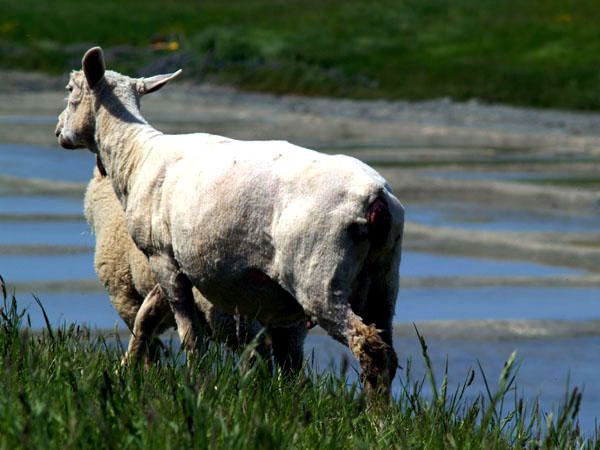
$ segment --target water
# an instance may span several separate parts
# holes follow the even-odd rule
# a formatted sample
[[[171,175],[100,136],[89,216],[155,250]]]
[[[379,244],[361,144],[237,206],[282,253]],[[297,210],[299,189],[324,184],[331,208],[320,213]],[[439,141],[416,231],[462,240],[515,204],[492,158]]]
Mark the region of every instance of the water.
[[[0,212],[3,214],[10,213],[26,217],[29,215],[54,215],[59,219],[63,216],[82,215],[82,205],[81,198],[77,197],[51,197],[38,195],[18,196],[12,196],[0,196]]]
[[[502,286],[498,287],[452,288],[417,288],[401,289],[396,308],[396,322],[415,322],[437,320],[549,320],[586,320],[600,318],[600,288],[559,288]]]
[[[0,222],[0,244],[23,245],[44,244],[56,246],[73,245],[88,245],[91,249],[94,244],[94,240],[89,230],[87,223],[82,218],[79,220],[65,220],[53,221],[45,220],[35,221],[31,220],[25,221],[6,221]]]
[[[31,290],[41,299],[53,325],[75,322],[96,328],[111,329],[117,324],[121,330],[125,329],[101,288],[81,291],[80,282],[94,283],[93,256],[94,240],[82,215],[82,192],[94,166],[94,157],[87,152],[69,152],[54,148],[0,144],[0,274],[9,282],[22,286],[16,295],[23,306],[27,306],[32,327],[39,328],[44,324],[41,312],[31,295]],[[583,429],[591,432],[595,415],[600,409],[600,389],[596,388],[600,347],[600,333],[583,337],[578,335],[579,324],[600,317],[600,288],[558,288],[501,286],[484,288],[401,288],[397,304],[396,321],[400,325],[429,323],[430,330],[436,330],[436,321],[455,330],[467,327],[468,321],[494,320],[523,321],[559,319],[574,324],[573,332],[562,337],[528,339],[503,336],[492,338],[472,327],[459,338],[445,338],[434,332],[428,342],[436,371],[440,373],[447,357],[450,365],[450,387],[458,385],[479,360],[490,379],[496,380],[504,361],[513,350],[518,350],[522,363],[518,381],[523,394],[530,399],[540,395],[543,407],[554,408],[563,397],[568,373],[572,383],[586,386],[582,409]],[[565,217],[558,214],[541,214],[478,205],[445,203],[424,205],[407,205],[407,220],[433,226],[439,225],[499,231],[597,231],[598,217]],[[402,278],[451,277],[509,277],[513,276],[550,277],[582,274],[580,270],[519,261],[497,261],[487,259],[406,251],[403,256]],[[312,333],[307,341],[306,352],[321,368],[328,369],[331,361],[338,364],[347,350],[327,337]],[[403,362],[410,358],[415,361],[415,369],[424,372],[415,335],[396,337],[395,345]],[[474,396],[483,391],[482,379],[478,376],[470,391]],[[397,377],[394,387],[396,394],[400,385]],[[31,185],[30,178],[44,180]],[[43,286],[52,283],[53,289]],[[22,287],[33,284],[33,289]]]
[[[533,276],[577,275],[585,272],[580,270],[562,267],[556,267],[527,262],[506,260],[495,260],[483,258],[475,258],[462,256],[444,255],[412,251],[404,251],[402,257],[401,273],[403,277],[424,277],[428,276],[445,277],[484,277]]]
[[[0,273],[7,281],[14,282],[41,281],[52,281],[86,279],[93,279],[95,276],[93,266],[93,253],[86,254],[52,255],[18,255],[0,256]]]
[[[564,175],[557,171],[545,172],[512,170],[509,172],[498,170],[470,170],[466,171],[462,170],[453,170],[437,169],[424,171],[424,175],[451,180],[468,181],[534,181],[544,179],[558,179],[565,178]],[[558,159],[552,159],[552,162],[558,162]]]
[[[488,231],[523,232],[600,232],[600,214],[594,211],[587,215],[570,215],[566,214],[558,208],[554,211],[541,211],[506,208],[488,204],[484,206],[476,204],[453,202],[427,202],[429,203],[407,204],[407,219],[425,225],[441,225],[448,227]]]
[[[60,181],[87,182],[91,176],[94,160],[90,152],[84,151],[66,151],[56,147],[38,147],[26,145],[0,144],[0,162],[1,174],[23,178],[37,178]]]
[[[127,329],[112,306],[108,298],[104,292],[87,292],[51,293],[43,291],[35,294],[41,301],[50,322],[54,327],[74,323],[87,326],[93,329],[114,329],[116,325],[122,332]],[[45,327],[45,321],[41,310],[31,295],[22,294],[17,296],[19,305],[26,308],[32,328],[39,329]]]

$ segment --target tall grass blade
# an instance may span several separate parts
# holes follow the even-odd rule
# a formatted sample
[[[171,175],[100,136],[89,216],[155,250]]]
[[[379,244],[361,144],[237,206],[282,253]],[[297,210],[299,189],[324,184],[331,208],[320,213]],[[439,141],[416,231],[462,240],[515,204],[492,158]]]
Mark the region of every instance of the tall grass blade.
[[[34,294],[32,294],[33,297],[36,302],[40,308],[42,312],[46,328],[47,329],[50,340],[54,343],[55,339],[52,327],[45,309],[40,299]]]

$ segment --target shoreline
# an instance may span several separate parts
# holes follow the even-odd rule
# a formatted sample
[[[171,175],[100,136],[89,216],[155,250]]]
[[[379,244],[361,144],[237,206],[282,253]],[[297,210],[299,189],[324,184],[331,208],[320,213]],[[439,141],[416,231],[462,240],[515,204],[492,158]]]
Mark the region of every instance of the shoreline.
[[[474,337],[483,341],[502,341],[507,340],[526,341],[548,339],[561,339],[591,337],[600,337],[600,319],[578,320],[549,320],[540,319],[527,320],[521,319],[509,320],[505,319],[495,320],[437,320],[417,321],[409,323],[394,323],[393,328],[394,338],[417,338],[415,327],[426,339],[453,340],[461,340],[472,341]],[[127,340],[131,334],[122,323],[119,328],[90,328],[84,325],[76,325],[83,329],[87,329],[90,339],[102,336]],[[161,335],[161,340],[178,342],[177,333],[173,330],[169,330]],[[317,326],[310,331],[308,338],[329,336],[324,330]],[[25,328],[22,332],[40,335],[44,330],[40,328]]]

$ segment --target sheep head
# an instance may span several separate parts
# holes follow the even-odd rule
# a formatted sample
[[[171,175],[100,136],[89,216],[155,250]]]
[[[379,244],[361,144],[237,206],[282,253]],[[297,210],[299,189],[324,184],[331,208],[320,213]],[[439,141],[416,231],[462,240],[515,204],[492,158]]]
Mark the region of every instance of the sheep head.
[[[59,116],[55,132],[59,143],[63,148],[70,149],[89,148],[93,153],[98,153],[95,132],[98,111],[103,107],[110,112],[113,116],[125,121],[143,121],[139,112],[139,101],[141,96],[158,90],[181,73],[181,70],[168,74],[162,74],[146,78],[131,78],[105,69],[104,55],[101,47],[93,47],[86,52],[82,60],[82,70],[72,72],[66,88],[68,95],[66,100],[67,104]]]

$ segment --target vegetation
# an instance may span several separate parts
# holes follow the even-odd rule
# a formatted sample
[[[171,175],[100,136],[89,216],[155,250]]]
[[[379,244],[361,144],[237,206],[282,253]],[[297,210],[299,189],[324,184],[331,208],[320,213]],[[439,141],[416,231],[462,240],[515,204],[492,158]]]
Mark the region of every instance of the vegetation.
[[[83,51],[94,43],[108,49],[109,64],[116,69],[130,73],[184,67],[189,78],[236,84],[244,88],[267,91],[360,98],[422,99],[446,96],[459,100],[478,99],[485,101],[560,108],[600,109],[600,42],[597,38],[597,25],[600,20],[600,3],[594,0],[501,0],[376,0],[368,2],[357,0],[251,0],[227,2],[207,0],[201,2],[145,0],[91,2],[87,1],[57,0],[52,2],[0,0],[0,68],[38,70],[60,74],[78,66]]]
[[[515,356],[509,358],[495,391],[490,388],[485,394],[473,395],[468,391],[476,372],[470,373],[462,386],[450,392],[445,376],[440,386],[436,383],[424,339],[420,337],[428,375],[414,382],[410,363],[406,364],[402,379],[402,392],[389,406],[370,404],[364,399],[357,385],[347,383],[343,374],[316,375],[307,368],[308,380],[303,377],[288,379],[279,374],[272,376],[264,363],[249,364],[249,351],[235,357],[213,343],[205,356],[186,365],[181,362],[181,355],[167,355],[159,365],[145,369],[137,367],[121,368],[119,363],[122,350],[118,339],[102,336],[93,337],[89,331],[73,325],[54,329],[49,326],[38,334],[26,328],[27,316],[19,310],[14,295],[7,294],[4,282],[0,281],[3,298],[0,316],[0,449],[89,448],[131,448],[158,449],[181,448],[469,448],[592,448],[598,444],[580,437],[576,423],[581,395],[576,389],[566,396],[564,407],[555,415],[544,416],[535,405],[529,407],[515,395]]]

